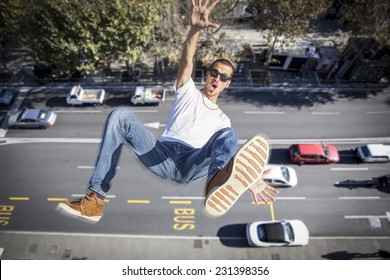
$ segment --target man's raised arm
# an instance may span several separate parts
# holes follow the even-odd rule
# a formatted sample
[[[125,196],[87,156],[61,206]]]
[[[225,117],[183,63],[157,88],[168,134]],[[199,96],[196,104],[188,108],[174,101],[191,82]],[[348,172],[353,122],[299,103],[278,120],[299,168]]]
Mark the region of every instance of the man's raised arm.
[[[182,55],[180,60],[179,67],[177,75],[177,88],[179,88],[189,81],[191,77],[193,69],[193,60],[195,53],[201,30],[208,27],[217,28],[220,26],[214,23],[211,23],[208,18],[209,14],[218,2],[218,0],[214,0],[208,8],[207,6],[210,0],[192,0],[193,6],[191,16],[191,26],[188,35],[183,47]]]

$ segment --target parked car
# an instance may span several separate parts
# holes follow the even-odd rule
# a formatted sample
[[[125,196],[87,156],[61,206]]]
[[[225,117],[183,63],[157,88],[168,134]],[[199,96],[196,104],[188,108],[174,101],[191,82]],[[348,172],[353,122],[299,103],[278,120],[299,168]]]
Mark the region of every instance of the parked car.
[[[263,176],[263,180],[268,184],[274,187],[292,187],[296,186],[298,181],[296,172],[293,168],[281,165],[268,165],[269,168],[271,168],[271,171]]]
[[[303,246],[308,244],[309,238],[309,232],[306,226],[302,221],[298,220],[278,220],[274,221],[261,221],[253,222],[248,224],[246,230],[247,240],[250,246],[259,247],[284,246]]]
[[[18,128],[46,128],[55,124],[57,116],[54,112],[46,110],[36,109],[23,109],[14,115],[10,116],[8,123],[9,127]]]
[[[389,145],[379,144],[368,144],[366,145],[362,145],[356,148],[356,153],[359,158],[362,162],[370,163],[383,162],[389,162],[390,160],[390,147]]]
[[[12,90],[5,89],[1,89],[0,92],[0,105],[4,105],[9,106],[12,102],[14,98],[14,94]]]
[[[338,151],[335,146],[328,144],[318,143],[316,144],[294,144],[289,147],[289,152],[291,160],[296,163],[337,163],[340,159]]]

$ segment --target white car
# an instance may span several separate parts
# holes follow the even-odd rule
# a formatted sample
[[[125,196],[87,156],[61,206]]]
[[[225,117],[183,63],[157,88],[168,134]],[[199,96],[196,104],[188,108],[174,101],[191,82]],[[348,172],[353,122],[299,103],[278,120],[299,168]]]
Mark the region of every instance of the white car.
[[[292,187],[296,186],[298,181],[296,172],[293,168],[281,165],[268,165],[267,167],[271,168],[271,172],[263,176],[263,180],[268,184],[274,187]]]
[[[359,157],[362,162],[371,163],[382,162],[386,162],[390,161],[390,147],[389,145],[377,144],[367,144],[369,145],[364,145],[357,147],[356,152],[357,156]]]
[[[309,232],[306,226],[302,221],[298,220],[278,220],[276,221],[260,221],[249,223],[246,230],[247,240],[250,246],[257,247],[285,246],[303,246],[308,244],[309,238]]]

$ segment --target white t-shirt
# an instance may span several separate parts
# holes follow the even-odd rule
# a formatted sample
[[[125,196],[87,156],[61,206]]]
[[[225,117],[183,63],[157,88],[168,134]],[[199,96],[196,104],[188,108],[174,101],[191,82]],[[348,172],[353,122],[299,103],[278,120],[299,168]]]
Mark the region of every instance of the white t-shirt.
[[[176,95],[174,103],[170,113],[166,128],[159,141],[182,142],[195,148],[202,148],[207,142],[217,131],[227,127],[231,127],[230,119],[226,116],[218,106],[210,101],[201,91],[197,89],[192,79],[177,90],[175,81],[175,87]]]

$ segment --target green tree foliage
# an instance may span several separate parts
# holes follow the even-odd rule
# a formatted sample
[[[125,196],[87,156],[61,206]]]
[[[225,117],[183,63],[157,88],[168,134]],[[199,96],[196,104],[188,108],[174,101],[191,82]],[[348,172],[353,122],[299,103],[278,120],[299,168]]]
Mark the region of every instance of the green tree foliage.
[[[17,45],[17,39],[18,39],[15,35],[18,29],[19,20],[22,16],[22,10],[20,9],[22,0],[0,0],[0,38],[9,43],[7,45]]]
[[[174,0],[166,6],[166,10],[162,11],[161,20],[154,28],[154,39],[153,44],[150,48],[151,53],[155,55],[157,59],[168,58],[168,62],[172,66],[178,65],[181,56],[181,52],[187,31],[190,16],[192,8],[192,2],[189,0]],[[204,66],[209,66],[215,60],[222,57],[234,62],[238,53],[231,49],[227,48],[223,41],[225,34],[218,32],[220,29],[216,30],[212,29],[205,29],[202,33],[195,59],[199,63]],[[220,0],[214,9],[211,15],[211,21],[218,23],[222,26],[226,24],[233,24],[232,17],[228,15],[241,0]]]
[[[341,21],[347,24],[350,30],[356,35],[376,39],[381,46],[390,46],[390,0],[377,0],[373,1],[365,0],[355,0],[353,1],[343,1],[341,7]]]
[[[269,29],[268,40],[270,44],[270,50],[269,54],[271,55],[276,43],[279,43],[283,46],[290,44],[298,36],[305,34],[309,27],[311,20],[315,19],[331,6],[333,0],[296,0],[292,1],[278,0],[248,0],[249,4],[249,10],[253,10],[257,11],[255,18],[260,27]]]
[[[134,62],[142,55],[144,46],[150,41],[150,30],[159,19],[162,0],[114,0],[110,1],[100,0],[81,1],[77,0],[20,0],[25,3],[22,8],[27,8],[21,26],[20,33],[25,45],[39,62],[44,62],[52,68],[57,76],[67,76],[76,70],[82,73],[90,73],[109,60]]]

